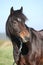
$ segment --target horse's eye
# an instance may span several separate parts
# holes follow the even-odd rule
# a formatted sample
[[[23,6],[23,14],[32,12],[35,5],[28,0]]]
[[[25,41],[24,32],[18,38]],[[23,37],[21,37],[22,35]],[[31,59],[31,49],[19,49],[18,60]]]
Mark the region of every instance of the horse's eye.
[[[21,19],[19,18],[16,19],[21,22]]]

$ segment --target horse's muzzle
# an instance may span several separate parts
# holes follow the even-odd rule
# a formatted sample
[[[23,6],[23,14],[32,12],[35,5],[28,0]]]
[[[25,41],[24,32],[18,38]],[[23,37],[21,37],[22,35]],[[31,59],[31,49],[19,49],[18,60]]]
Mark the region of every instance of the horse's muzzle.
[[[19,35],[24,43],[29,41],[30,35],[30,33],[26,30],[25,30],[21,32],[20,31]]]

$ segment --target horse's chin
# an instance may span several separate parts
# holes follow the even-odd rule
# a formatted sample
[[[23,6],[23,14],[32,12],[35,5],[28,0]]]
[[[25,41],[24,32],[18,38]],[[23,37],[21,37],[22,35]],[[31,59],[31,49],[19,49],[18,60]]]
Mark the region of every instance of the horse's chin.
[[[28,39],[27,39],[23,38],[22,41],[24,43],[26,43],[30,40]]]
[[[27,41],[31,40],[28,38],[24,38],[22,39],[23,43],[29,42]]]

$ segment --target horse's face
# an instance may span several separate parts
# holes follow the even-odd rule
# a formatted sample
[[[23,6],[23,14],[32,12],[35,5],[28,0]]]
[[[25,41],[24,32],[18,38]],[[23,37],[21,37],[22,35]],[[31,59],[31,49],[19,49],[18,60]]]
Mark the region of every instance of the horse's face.
[[[23,42],[27,42],[28,39],[30,35],[26,28],[25,23],[25,22],[27,18],[26,17],[22,12],[23,9],[22,6],[20,10],[13,10],[13,8],[11,8],[10,16],[9,19],[13,32],[12,34],[14,34],[20,37],[23,41]],[[11,32],[12,32],[12,31],[11,30]]]

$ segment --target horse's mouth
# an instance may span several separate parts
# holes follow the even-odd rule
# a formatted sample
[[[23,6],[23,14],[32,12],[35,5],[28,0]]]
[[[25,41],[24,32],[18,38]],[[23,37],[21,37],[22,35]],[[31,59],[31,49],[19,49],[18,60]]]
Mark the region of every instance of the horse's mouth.
[[[24,37],[23,39],[22,37],[23,42],[25,43],[29,41],[29,38],[28,37]]]
[[[21,38],[24,43],[28,42],[30,37],[30,33],[26,30],[19,33],[19,34]]]

